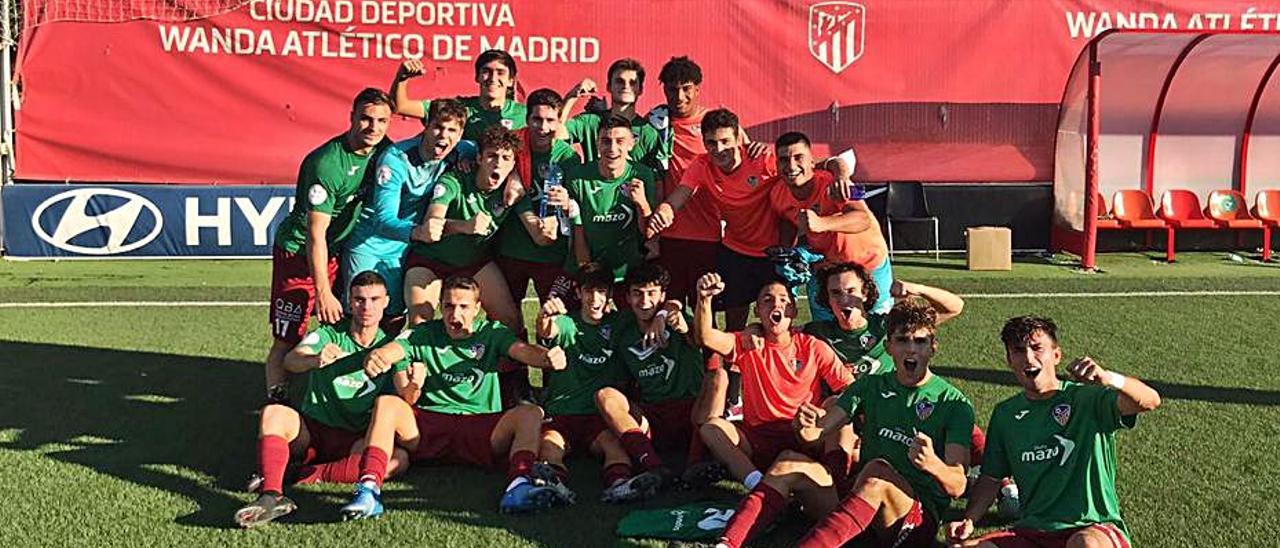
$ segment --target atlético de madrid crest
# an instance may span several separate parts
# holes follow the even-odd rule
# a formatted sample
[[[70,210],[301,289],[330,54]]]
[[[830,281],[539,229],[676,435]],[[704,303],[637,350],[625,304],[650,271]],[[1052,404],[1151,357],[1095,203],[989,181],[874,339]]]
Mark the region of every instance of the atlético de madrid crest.
[[[919,420],[924,421],[931,415],[935,407],[933,403],[928,401],[920,401],[915,405],[915,410]]]
[[[1069,421],[1072,410],[1071,405],[1064,403],[1053,406],[1052,413],[1053,419],[1061,426],[1065,426]]]
[[[809,7],[808,29],[808,47],[811,55],[838,75],[862,55],[865,42],[865,20],[866,8],[858,3],[846,1],[826,1],[813,4]]]

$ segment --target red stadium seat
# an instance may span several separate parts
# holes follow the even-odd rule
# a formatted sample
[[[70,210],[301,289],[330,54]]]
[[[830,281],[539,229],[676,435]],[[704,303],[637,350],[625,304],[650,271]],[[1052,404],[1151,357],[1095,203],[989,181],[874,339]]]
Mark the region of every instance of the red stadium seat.
[[[1113,195],[1112,204],[1112,216],[1124,229],[1141,230],[1147,231],[1147,247],[1151,246],[1150,230],[1161,229],[1166,231],[1166,260],[1170,262],[1174,260],[1172,229],[1167,223],[1155,215],[1153,204],[1150,196],[1141,190],[1120,190]]]
[[[1280,189],[1266,189],[1258,192],[1255,196],[1255,201],[1252,210],[1252,215],[1270,228],[1280,228]],[[1263,243],[1264,251],[1264,260],[1267,260],[1271,249],[1272,248],[1269,233]]]
[[[1193,192],[1182,189],[1167,190],[1162,196],[1157,215],[1169,225],[1169,238],[1170,242],[1168,256],[1172,263],[1174,253],[1175,231],[1181,229],[1215,229],[1219,226],[1215,221],[1204,216],[1198,198]]]
[[[1208,203],[1205,209],[1206,216],[1215,221],[1220,228],[1236,230],[1261,230],[1263,234],[1263,242],[1270,242],[1270,227],[1250,214],[1244,197],[1240,192],[1233,190],[1216,190],[1209,195]],[[1270,257],[1269,245],[1263,245],[1263,260],[1267,261]],[[1237,246],[1241,245],[1238,235],[1237,240]]]
[[[1113,212],[1108,210],[1105,199],[1100,192],[1095,192],[1095,201],[1097,204],[1098,217],[1096,226],[1098,230],[1110,230],[1123,228],[1118,220],[1114,217]]]

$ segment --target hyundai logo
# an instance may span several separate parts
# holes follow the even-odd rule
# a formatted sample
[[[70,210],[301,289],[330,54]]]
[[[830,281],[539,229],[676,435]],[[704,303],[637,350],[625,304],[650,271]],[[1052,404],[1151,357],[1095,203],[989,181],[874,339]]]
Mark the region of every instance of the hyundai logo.
[[[162,230],[163,221],[159,209],[150,201],[139,195],[122,190],[106,188],[79,188],[57,194],[42,202],[34,211],[32,217],[32,227],[36,235],[53,246],[66,251],[88,255],[111,255],[128,252],[144,246],[156,238]],[[40,221],[50,207],[65,201],[70,201],[55,224],[51,235]],[[97,229],[105,230],[105,241],[98,245],[83,245],[70,243],[78,236]],[[151,217],[153,227],[147,235],[131,239],[130,237],[144,212]],[[124,204],[108,211],[106,201],[101,197],[112,197],[124,200]]]

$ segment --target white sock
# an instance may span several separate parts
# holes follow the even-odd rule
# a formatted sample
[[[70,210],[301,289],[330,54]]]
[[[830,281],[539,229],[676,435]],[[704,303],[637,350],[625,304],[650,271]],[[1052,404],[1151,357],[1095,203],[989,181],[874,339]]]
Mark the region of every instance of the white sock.
[[[507,486],[506,491],[508,492],[522,484],[530,482],[528,478],[523,476],[521,476],[512,480],[512,482]]]
[[[377,492],[379,490],[375,481],[371,480],[365,480],[361,482],[361,486],[362,485]]]
[[[754,470],[743,480],[743,484],[747,489],[751,490],[755,488],[763,478],[763,474],[758,470]]]

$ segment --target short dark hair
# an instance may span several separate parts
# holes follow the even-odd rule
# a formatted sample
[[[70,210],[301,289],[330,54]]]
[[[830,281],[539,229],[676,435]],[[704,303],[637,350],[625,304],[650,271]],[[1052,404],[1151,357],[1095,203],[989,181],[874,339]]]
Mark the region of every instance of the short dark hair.
[[[598,131],[599,137],[607,134],[610,130],[618,128],[624,128],[631,132],[631,121],[623,117],[615,115],[605,116],[601,121]]]
[[[465,106],[459,100],[450,98],[431,100],[428,116],[423,123],[428,125],[432,122],[438,120],[453,120],[457,121],[465,128],[468,112]]]
[[[607,292],[611,290],[614,277],[612,271],[604,267],[598,263],[588,263],[580,267],[575,276],[575,281],[580,289],[592,290],[593,289],[602,289]]]
[[[496,125],[488,128],[480,135],[478,146],[481,151],[488,149],[509,150],[514,152],[518,152],[522,146],[522,142],[518,134],[501,126]]]
[[[1027,343],[1037,331],[1042,332],[1052,340],[1056,346],[1058,342],[1057,333],[1057,326],[1051,318],[1037,316],[1025,315],[1008,319],[1002,328],[1000,337],[1006,348],[1014,345]]]
[[[540,88],[530,93],[526,99],[526,104],[527,112],[532,112],[535,107],[540,106],[544,106],[549,107],[558,113],[563,106],[564,101],[560,94],[553,90],[548,88]]]
[[[879,289],[869,272],[862,266],[856,263],[844,262],[831,265],[819,271],[818,286],[819,296],[810,296],[811,299],[816,297],[819,303],[826,304],[829,298],[829,290],[830,278],[848,272],[853,272],[859,279],[863,286],[864,309],[868,312],[873,309],[879,297]]]
[[[370,87],[362,90],[355,97],[352,104],[352,112],[358,112],[364,105],[384,105],[394,110],[393,101],[389,95],[384,91],[379,89]]]
[[[372,270],[366,270],[359,273],[352,278],[349,285],[350,289],[369,286],[382,286],[385,288],[387,284],[383,276]]]
[[[442,285],[441,293],[457,289],[476,292],[478,298],[480,287],[477,281],[472,276],[456,275],[445,279]]]
[[[629,268],[624,278],[624,287],[629,289],[635,287],[643,287],[651,285],[657,285],[665,291],[668,287],[670,282],[670,275],[667,269],[658,263],[650,261],[646,261],[634,267]]]
[[[635,59],[631,58],[623,58],[615,61],[609,66],[606,75],[609,82],[616,72],[629,70],[637,72],[637,80],[640,85],[643,85],[645,78],[645,70],[641,63]]]
[[[811,148],[812,146],[808,137],[802,132],[793,131],[791,132],[787,132],[779,136],[775,142],[775,150],[780,150],[795,144],[802,143],[807,147]]]
[[[737,130],[740,126],[739,118],[731,111],[727,109],[721,108],[709,111],[705,114],[701,122],[700,127],[703,136],[707,136],[719,129],[726,128]]]
[[[908,299],[895,304],[889,312],[886,322],[886,333],[890,335],[901,332],[909,333],[922,329],[926,329],[933,333],[937,332],[937,312],[931,305],[914,299]]]
[[[673,57],[665,63],[659,74],[659,80],[664,84],[674,85],[686,83],[701,84],[703,79],[701,68],[693,61],[686,56],[680,56],[678,57]]]
[[[474,67],[475,75],[478,76],[483,66],[495,60],[499,61],[506,66],[512,78],[515,78],[517,74],[517,67],[516,62],[512,56],[506,51],[498,49],[490,49],[481,53],[476,60]]]

